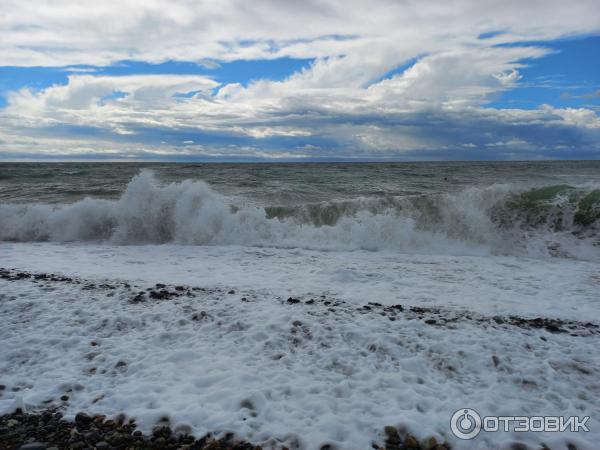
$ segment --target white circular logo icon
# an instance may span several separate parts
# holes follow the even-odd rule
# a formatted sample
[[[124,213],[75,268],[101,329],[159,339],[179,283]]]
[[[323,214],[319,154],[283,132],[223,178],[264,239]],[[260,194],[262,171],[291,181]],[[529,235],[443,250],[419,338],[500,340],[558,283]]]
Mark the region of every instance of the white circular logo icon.
[[[456,411],[451,418],[451,429],[454,435],[460,439],[467,440],[473,439],[480,433],[482,426],[482,421],[480,415],[475,410],[468,408],[464,408]]]

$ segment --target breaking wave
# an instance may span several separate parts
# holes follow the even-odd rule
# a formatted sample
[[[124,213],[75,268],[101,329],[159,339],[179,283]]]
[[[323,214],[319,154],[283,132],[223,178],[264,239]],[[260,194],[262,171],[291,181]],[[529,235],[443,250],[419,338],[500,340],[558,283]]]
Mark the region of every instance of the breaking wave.
[[[310,204],[259,207],[239,204],[213,191],[206,183],[188,180],[162,186],[148,170],[133,178],[119,199],[107,200],[88,198],[69,205],[25,204],[0,204],[0,241],[105,241],[115,244],[171,243],[201,245],[234,245],[335,250],[391,250],[457,254],[515,254],[533,256],[556,256],[595,259],[600,255],[600,190],[597,186],[576,187],[565,185],[556,185],[530,189],[509,185],[495,185],[487,187],[472,187],[456,193],[402,197],[378,197]]]

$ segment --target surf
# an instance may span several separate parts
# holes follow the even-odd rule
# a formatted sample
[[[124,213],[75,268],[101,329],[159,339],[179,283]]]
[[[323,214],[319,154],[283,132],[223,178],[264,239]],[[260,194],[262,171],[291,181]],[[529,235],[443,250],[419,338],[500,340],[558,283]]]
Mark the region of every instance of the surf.
[[[118,199],[111,200],[88,197],[70,204],[0,204],[0,239],[5,241],[106,242],[117,245],[155,244],[174,243],[185,245],[232,245],[330,250],[389,250],[449,254],[486,254],[590,258],[597,257],[600,241],[600,187],[590,184],[582,186],[552,185],[532,188],[515,184],[497,184],[483,187],[473,186],[454,193],[430,193],[421,195],[362,197],[313,203],[261,205],[242,198],[231,198],[217,192],[203,181],[191,180],[162,184],[152,171],[145,170],[134,176]]]

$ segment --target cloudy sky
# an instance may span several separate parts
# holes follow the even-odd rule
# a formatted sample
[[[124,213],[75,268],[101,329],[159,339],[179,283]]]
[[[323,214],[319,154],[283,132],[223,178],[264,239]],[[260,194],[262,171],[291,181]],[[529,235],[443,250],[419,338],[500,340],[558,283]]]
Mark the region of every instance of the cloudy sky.
[[[600,19],[598,0],[459,0],[449,1],[361,0],[250,0],[0,0],[0,160],[53,159],[291,160],[314,159],[374,160],[600,158]]]

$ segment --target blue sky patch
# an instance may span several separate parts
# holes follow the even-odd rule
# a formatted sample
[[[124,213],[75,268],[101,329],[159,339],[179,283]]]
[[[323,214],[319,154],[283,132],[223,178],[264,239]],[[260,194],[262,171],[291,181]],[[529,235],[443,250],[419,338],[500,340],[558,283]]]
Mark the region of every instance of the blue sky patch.
[[[566,39],[549,42],[531,42],[510,45],[539,45],[555,51],[543,58],[521,61],[528,66],[519,70],[522,77],[517,88],[504,92],[487,106],[498,108],[534,109],[545,103],[557,107],[586,107],[598,110],[600,106],[600,62],[600,36],[576,39]]]
[[[399,75],[403,73],[410,68],[416,64],[424,55],[420,55],[410,59],[398,66],[380,76],[368,83],[367,87],[378,83],[384,80],[393,78],[394,76]]]

